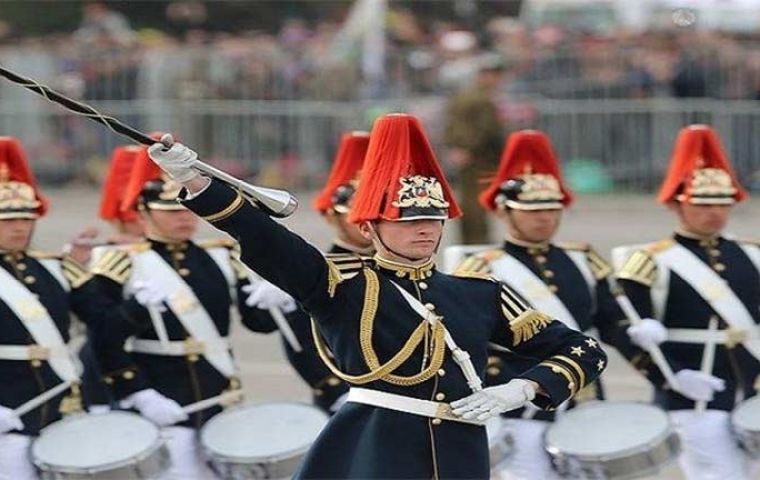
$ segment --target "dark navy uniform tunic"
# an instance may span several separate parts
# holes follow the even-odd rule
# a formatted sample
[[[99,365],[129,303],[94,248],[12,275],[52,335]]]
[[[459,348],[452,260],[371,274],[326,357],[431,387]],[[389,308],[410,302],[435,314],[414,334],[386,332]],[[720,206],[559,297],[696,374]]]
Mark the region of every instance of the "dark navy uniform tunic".
[[[333,413],[329,410],[341,396],[348,392],[348,385],[330,371],[328,367],[324,364],[318,354],[311,330],[311,320],[308,314],[299,309],[285,315],[302,349],[299,353],[283,338],[283,346],[287,358],[291,365],[298,374],[311,388],[313,403],[327,413]],[[349,250],[337,245],[332,245],[328,252],[334,255],[354,254]]]
[[[608,278],[613,269],[586,243],[566,243],[538,245],[521,245],[507,240],[501,250],[486,251],[470,256],[457,268],[457,272],[470,272],[487,275],[495,275],[490,263],[506,253],[521,263],[546,284],[548,289],[555,294],[578,324],[579,330],[608,344],[615,345],[619,334],[619,326],[624,316],[611,293]],[[536,365],[541,360],[522,356],[515,353],[492,349],[489,353],[486,382],[489,386],[502,384]],[[604,398],[604,391],[600,380],[589,384],[572,399],[571,406],[578,402]],[[531,417],[540,420],[554,420],[554,411],[538,411]],[[582,272],[570,255],[580,253],[587,266],[587,272]],[[524,417],[524,408],[505,413],[507,417]],[[496,278],[510,286],[510,278],[500,278]],[[592,288],[586,275],[593,276],[594,283]],[[531,302],[531,298],[524,298],[526,302]]]
[[[58,259],[29,252],[8,253],[0,251],[0,266],[23,283],[26,288],[36,295],[49,314],[59,331],[64,342],[68,343],[72,312],[80,313],[91,297],[80,286],[86,278],[86,271],[74,261],[68,258]],[[58,385],[63,381],[50,367],[46,360],[0,360],[0,405],[13,409]],[[75,406],[69,402],[78,403],[76,396],[68,392],[64,392],[36,409],[21,417],[24,425],[23,435],[37,435],[42,428],[61,418],[61,409],[68,410]],[[36,341],[8,305],[0,300],[0,345],[34,345]],[[43,258],[61,262],[62,272],[71,290],[67,291],[58,279],[39,261]],[[71,400],[61,403],[68,396]]]
[[[221,394],[224,390],[239,388],[239,379],[228,378],[217,370],[200,354],[181,356],[157,355],[125,351],[123,345],[128,338],[159,340],[148,312],[134,297],[124,299],[124,286],[132,273],[132,263],[127,249],[143,250],[152,249],[178,273],[191,288],[215,325],[221,337],[228,336],[230,328],[230,307],[233,301],[227,278],[205,248],[220,247],[219,241],[204,244],[190,242],[170,244],[152,240],[144,243],[110,250],[94,265],[88,287],[99,293],[98,303],[90,308],[90,316],[103,316],[106,320],[101,323],[101,328],[94,332],[94,346],[104,373],[106,383],[112,386],[115,396],[120,399],[145,388],[153,388],[182,405],[186,405]],[[247,272],[236,270],[237,306],[244,325],[252,331],[269,332],[276,328],[269,315],[263,315],[260,310],[245,306],[245,293],[240,290],[248,281]],[[172,311],[168,309],[162,315],[169,341],[184,341],[191,337]],[[180,425],[199,427],[207,420],[220,411],[218,406],[191,415],[190,420]],[[226,241],[223,246],[232,249],[234,243]]]
[[[488,357],[487,344],[490,340],[514,349],[519,353],[547,359],[521,377],[539,382],[544,392],[534,402],[545,408],[553,408],[598,376],[607,359],[601,348],[586,348],[587,337],[522,304],[504,285],[485,279],[456,277],[440,273],[431,264],[415,268],[395,264],[379,259],[344,268],[341,262],[326,259],[317,249],[272,219],[221,182],[213,181],[207,189],[184,204],[240,242],[243,262],[265,278],[292,295],[314,319],[341,372],[355,376],[369,373],[373,359],[381,365],[402,351],[410,356],[391,374],[361,385],[365,388],[426,400],[449,402],[471,395],[464,377],[447,350],[439,367],[427,356],[429,341],[423,341],[411,353],[403,347],[414,331],[430,329],[390,282],[394,281],[443,318],[443,323],[460,347],[468,352],[477,371],[482,377]],[[310,450],[295,478],[489,478],[488,440],[484,427],[348,402],[335,415]],[[421,375],[422,371],[430,376],[406,382],[402,377]]]
[[[740,242],[721,237],[709,240],[701,240],[675,233],[674,238],[655,243],[634,253],[618,274],[619,282],[642,318],[657,318],[653,304],[652,287],[660,274],[655,259],[656,255],[676,244],[681,245],[707,265],[722,278],[745,306],[756,324],[760,322],[760,273],[743,249]],[[707,405],[709,409],[732,410],[736,401],[754,395],[760,387],[760,363],[739,343],[730,345],[716,345],[715,361],[711,374],[726,381],[726,391],[715,393],[714,400]],[[666,328],[689,329],[707,329],[712,316],[719,318],[719,329],[726,330],[729,326],[700,294],[686,281],[671,270],[665,293],[664,311],[661,320]],[[668,387],[661,373],[647,353],[635,346],[628,340],[626,344],[621,346],[636,368],[645,373],[654,386],[656,402],[668,410],[693,409],[695,405],[693,401],[675,392]],[[674,372],[683,369],[700,370],[705,344],[673,342],[669,341],[660,346]]]

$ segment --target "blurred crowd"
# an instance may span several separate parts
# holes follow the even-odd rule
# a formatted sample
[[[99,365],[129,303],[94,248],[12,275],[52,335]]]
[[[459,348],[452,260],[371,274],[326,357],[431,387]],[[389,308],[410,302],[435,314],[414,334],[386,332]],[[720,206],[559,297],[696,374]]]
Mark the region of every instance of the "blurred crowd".
[[[349,48],[337,41],[343,25],[337,20],[308,21],[289,17],[268,31],[251,30],[233,34],[190,28],[172,32],[132,28],[128,19],[105,4],[95,4],[85,10],[81,26],[75,33],[33,37],[4,34],[0,26],[0,57],[6,65],[23,64],[25,70],[48,79],[56,78],[56,87],[89,100],[119,100],[145,98],[216,99],[300,99],[337,100],[374,99],[450,93],[468,83],[483,62],[502,62],[507,69],[503,91],[514,95],[557,99],[678,97],[734,99],[760,99],[760,52],[755,47],[760,37],[683,29],[635,32],[619,29],[593,33],[569,30],[550,25],[530,30],[513,18],[496,18],[476,27],[420,16],[402,8],[390,7],[386,14],[385,75],[371,80],[362,77],[360,39],[349,39]]]

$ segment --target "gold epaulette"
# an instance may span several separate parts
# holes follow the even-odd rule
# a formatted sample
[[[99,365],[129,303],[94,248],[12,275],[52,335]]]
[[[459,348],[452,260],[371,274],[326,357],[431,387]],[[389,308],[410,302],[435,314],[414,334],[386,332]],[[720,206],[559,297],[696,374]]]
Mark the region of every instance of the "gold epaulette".
[[[464,278],[482,280],[492,282],[498,282],[495,278],[488,273],[475,272],[461,271],[455,271],[451,275],[460,278]]]
[[[661,252],[673,246],[675,242],[673,239],[665,239],[652,243],[646,246],[645,249],[648,253],[655,254]]]
[[[593,275],[596,280],[601,280],[607,277],[613,270],[611,265],[593,249],[589,243],[585,242],[559,242],[555,245],[564,250],[585,252],[589,267]]]
[[[629,257],[621,269],[616,275],[618,279],[630,280],[644,285],[651,288],[657,277],[657,265],[650,250],[648,248],[645,250],[637,250]]]
[[[586,252],[591,250],[591,245],[586,242],[571,242],[568,241],[564,242],[557,242],[555,245],[564,250],[579,251]]]
[[[223,238],[216,238],[214,239],[209,239],[198,241],[197,244],[200,248],[206,249],[219,248],[226,248],[231,250],[238,249],[239,251],[239,243],[231,239]]]
[[[122,285],[126,283],[130,276],[132,271],[132,261],[130,256],[130,252],[145,250],[136,250],[137,246],[142,244],[131,244],[122,246],[106,251],[92,268],[91,273],[93,276],[98,275],[108,278]]]
[[[738,243],[745,244],[747,244],[755,246],[760,247],[760,239],[752,238],[745,238],[741,237],[739,238],[734,238],[733,240]]]
[[[491,250],[482,252],[466,257],[455,269],[452,275],[460,277],[476,277],[490,274],[491,272],[490,263],[505,253],[501,250]]]
[[[90,275],[86,268],[69,256],[64,256],[61,261],[61,265],[64,277],[65,277],[72,289],[80,288],[90,277]]]
[[[500,293],[500,300],[502,312],[509,325],[512,335],[514,347],[529,340],[553,321],[552,317],[544,313],[534,309],[523,301],[506,285],[502,283]]]
[[[365,261],[371,257],[363,257],[357,254],[349,253],[343,253],[341,254],[326,254],[325,257],[328,267],[328,292],[331,297],[334,296],[338,284],[354,277],[365,267]]]

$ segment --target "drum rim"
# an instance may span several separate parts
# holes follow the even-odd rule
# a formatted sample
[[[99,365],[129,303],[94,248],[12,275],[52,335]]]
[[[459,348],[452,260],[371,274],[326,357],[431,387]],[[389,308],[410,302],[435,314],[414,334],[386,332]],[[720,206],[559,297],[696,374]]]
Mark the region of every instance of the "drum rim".
[[[545,447],[543,448],[553,457],[570,457],[590,461],[607,461],[621,458],[639,453],[643,453],[651,449],[643,449],[642,445],[618,451],[613,454],[594,455],[590,454],[569,453],[560,451],[557,446],[549,442],[548,438],[551,428],[560,420],[557,420],[547,427],[544,432],[543,437]],[[581,408],[586,408],[605,403],[613,403],[619,405],[630,405],[650,407],[663,413],[666,420],[667,428],[661,433],[646,444],[658,448],[662,443],[667,443],[672,436],[677,434],[666,411],[655,405],[648,403],[636,401],[598,401],[577,407],[568,411],[569,414],[574,410]]]
[[[35,438],[30,447],[30,455],[35,466],[44,471],[52,471],[67,474],[95,474],[111,470],[127,467],[143,461],[151,457],[163,449],[166,449],[165,440],[162,435],[160,429],[154,424],[138,414],[127,411],[119,410],[113,410],[108,412],[99,414],[79,413],[70,415],[50,424],[41,430],[39,436]],[[72,421],[85,416],[94,417],[111,415],[121,416],[127,418],[138,418],[150,424],[158,433],[157,438],[151,445],[137,455],[133,456],[128,459],[102,464],[96,467],[81,467],[63,466],[52,464],[40,459],[35,449],[35,446],[46,430],[53,426]]]
[[[310,449],[313,442],[307,445],[303,448],[294,449],[282,454],[270,456],[260,456],[252,457],[232,456],[216,452],[209,447],[204,440],[207,427],[222,415],[226,413],[231,413],[247,408],[274,405],[289,405],[301,407],[306,407],[322,415],[326,421],[322,429],[326,427],[330,420],[330,416],[320,409],[312,404],[306,402],[292,401],[249,401],[229,408],[209,419],[201,428],[199,432],[199,442],[207,458],[213,461],[236,464],[257,464],[278,462],[291,459],[304,454]]]

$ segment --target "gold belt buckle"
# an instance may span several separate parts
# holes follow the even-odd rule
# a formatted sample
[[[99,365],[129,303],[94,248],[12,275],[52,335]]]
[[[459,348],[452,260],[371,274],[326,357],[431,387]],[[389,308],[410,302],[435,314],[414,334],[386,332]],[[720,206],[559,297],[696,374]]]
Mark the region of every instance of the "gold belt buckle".
[[[729,328],[725,330],[726,340],[726,347],[730,349],[734,348],[738,345],[744,343],[748,338],[748,331],[744,329],[734,328]]]
[[[46,360],[50,357],[50,352],[49,348],[36,344],[28,345],[28,352],[30,360],[35,360],[39,361]]]
[[[184,347],[186,355],[199,355],[205,353],[205,346],[204,342],[196,340],[192,337],[189,337],[184,341],[185,345]]]

